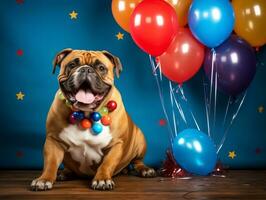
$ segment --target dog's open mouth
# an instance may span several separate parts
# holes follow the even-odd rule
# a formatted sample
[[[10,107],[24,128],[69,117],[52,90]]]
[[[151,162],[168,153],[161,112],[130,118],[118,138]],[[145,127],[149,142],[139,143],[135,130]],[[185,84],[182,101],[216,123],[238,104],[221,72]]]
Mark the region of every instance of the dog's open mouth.
[[[78,109],[89,110],[91,110],[97,108],[101,103],[107,95],[111,87],[109,86],[103,91],[97,91],[99,92],[94,91],[86,84],[82,84],[77,90],[70,92],[64,92],[68,99],[72,104],[72,105]]]
[[[76,92],[75,97],[76,101],[77,101],[84,104],[91,104],[95,102],[101,101],[103,99],[104,95],[98,94],[95,95],[94,93],[89,90],[79,89],[77,93]]]

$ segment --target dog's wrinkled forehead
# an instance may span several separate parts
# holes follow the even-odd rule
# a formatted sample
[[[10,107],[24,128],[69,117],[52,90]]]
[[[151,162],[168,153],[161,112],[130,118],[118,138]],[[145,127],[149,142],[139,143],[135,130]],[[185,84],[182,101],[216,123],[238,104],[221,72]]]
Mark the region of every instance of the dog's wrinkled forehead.
[[[107,68],[108,72],[106,76],[105,77],[109,79],[114,79],[114,74],[113,72],[115,68],[115,71],[118,78],[122,70],[122,66],[120,62],[119,58],[113,55],[107,51],[97,51],[77,50],[73,50],[69,48],[60,51],[55,57],[53,61],[53,73],[55,73],[56,66],[60,66],[60,73],[58,78],[60,79],[61,76],[66,76],[66,67],[72,62],[73,62],[79,66],[88,65],[92,65],[97,62],[102,64]]]
[[[108,69],[108,70],[112,72],[113,70],[114,65],[102,52],[98,51],[88,51],[78,50],[74,50],[66,56],[62,61],[60,67],[61,65],[61,69],[60,73],[65,73],[65,68],[69,63],[74,62],[78,62],[80,66],[85,65],[92,65],[96,62],[100,62],[105,65]]]

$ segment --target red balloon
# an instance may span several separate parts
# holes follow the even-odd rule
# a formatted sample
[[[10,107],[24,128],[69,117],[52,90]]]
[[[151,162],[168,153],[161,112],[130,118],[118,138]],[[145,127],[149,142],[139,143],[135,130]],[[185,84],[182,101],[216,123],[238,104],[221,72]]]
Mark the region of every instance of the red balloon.
[[[174,9],[171,5],[166,2],[162,0],[145,0],[138,4],[134,10],[131,16],[130,21],[130,32],[133,39],[138,46],[144,51],[154,56],[158,56],[162,54],[168,47],[173,39],[177,31],[178,27],[177,17],[176,13]]]
[[[192,35],[188,28],[180,28],[172,42],[166,52],[159,56],[159,60],[161,67],[162,72],[167,78],[180,84],[186,81],[196,74],[200,68],[203,62],[204,56],[204,46],[195,39]]]

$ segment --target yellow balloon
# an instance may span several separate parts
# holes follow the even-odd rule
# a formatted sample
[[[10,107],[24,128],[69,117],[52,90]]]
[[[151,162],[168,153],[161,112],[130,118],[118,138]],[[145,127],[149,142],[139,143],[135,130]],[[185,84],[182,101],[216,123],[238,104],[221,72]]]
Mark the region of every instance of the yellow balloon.
[[[112,13],[116,21],[120,26],[120,27],[124,29],[125,31],[130,32],[129,23],[130,25],[130,17],[134,9],[141,1],[142,0],[112,0]]]
[[[232,0],[232,4],[234,9],[235,15],[235,25],[234,29],[237,34],[241,37],[248,41],[252,46],[256,47],[264,45],[266,42],[266,0]]]
[[[172,5],[172,8],[173,6],[175,10],[178,18],[178,22],[179,26],[184,27],[188,22],[188,14],[189,8],[192,2],[192,0],[165,0]]]

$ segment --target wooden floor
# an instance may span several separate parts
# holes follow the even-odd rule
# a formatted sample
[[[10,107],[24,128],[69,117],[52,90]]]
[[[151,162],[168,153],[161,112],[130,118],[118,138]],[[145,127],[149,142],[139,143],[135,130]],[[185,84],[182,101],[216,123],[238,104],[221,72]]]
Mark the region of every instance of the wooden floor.
[[[131,176],[119,176],[114,178],[116,185],[115,191],[94,191],[89,188],[89,180],[80,180],[61,182],[57,182],[51,191],[35,192],[29,190],[29,185],[32,179],[41,173],[37,171],[0,171],[0,199],[55,199],[59,200],[64,199],[136,199],[140,200],[143,199],[153,199],[167,200],[174,199],[210,199],[214,200],[221,199],[247,199],[251,200],[258,199],[266,199],[266,170],[250,171],[246,171],[230,171],[227,173],[225,178],[217,177],[194,177],[185,180],[179,179],[164,178],[160,177],[147,179]]]

